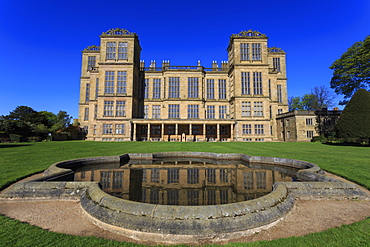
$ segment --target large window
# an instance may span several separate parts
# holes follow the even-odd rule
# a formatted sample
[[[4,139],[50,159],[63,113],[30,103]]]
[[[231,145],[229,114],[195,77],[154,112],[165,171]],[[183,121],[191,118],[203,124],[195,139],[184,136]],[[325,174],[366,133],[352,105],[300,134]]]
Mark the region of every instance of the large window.
[[[263,116],[263,102],[254,102],[254,116]]]
[[[105,76],[105,94],[113,94],[114,92],[114,84],[115,72],[113,71],[106,71]]]
[[[247,43],[241,43],[240,46],[240,59],[243,61],[251,60],[249,58],[249,44]]]
[[[306,121],[306,125],[313,125],[313,118],[307,118]]]
[[[276,72],[280,72],[281,71],[280,62],[280,58],[273,58],[273,67]]]
[[[120,94],[125,94],[126,92],[126,71],[118,71],[117,74],[117,93]]]
[[[219,79],[219,99],[226,99],[226,79]]]
[[[96,56],[88,56],[88,62],[87,69],[88,71],[93,70],[95,69],[96,61]]]
[[[160,105],[153,105],[152,108],[152,118],[155,119],[159,119],[160,117]]]
[[[255,134],[258,135],[263,135],[264,133],[264,125],[262,124],[255,124]]]
[[[169,93],[168,97],[171,98],[179,98],[180,96],[180,78],[178,77],[170,77],[169,80]]]
[[[243,135],[247,135],[252,134],[252,125],[250,124],[243,124],[242,127],[242,133]]]
[[[251,115],[251,102],[242,102],[242,117],[250,117]]]
[[[253,83],[254,89],[254,94],[257,95],[261,95],[262,93],[262,73],[260,72],[254,72],[253,75],[253,79],[254,85]]]
[[[114,101],[104,101],[104,116],[113,116],[113,107]]]
[[[252,60],[257,61],[262,60],[261,53],[261,44],[259,43],[252,43]]]
[[[277,85],[277,95],[278,103],[282,103],[283,99],[282,101],[282,85]]]
[[[198,94],[199,88],[199,82],[197,77],[189,77],[188,80],[188,98],[198,98],[199,92]]]
[[[306,137],[309,138],[313,138],[314,132],[312,131],[307,131],[306,133]]]
[[[256,172],[256,186],[257,184],[256,188],[259,189],[266,189],[266,172]]]
[[[242,72],[241,74],[242,86],[241,84],[242,88],[242,94],[245,95],[249,95],[250,93],[250,73],[248,72]]]
[[[126,116],[125,111],[125,101],[116,101],[116,116],[124,116],[122,117]]]
[[[169,105],[168,110],[168,118],[180,118],[180,106],[178,105]]]
[[[148,99],[149,95],[149,79],[144,79],[144,99]]]
[[[85,98],[85,102],[89,102],[90,98],[90,83],[87,83],[86,86]]]
[[[179,169],[175,168],[169,168],[168,171],[168,183],[179,183]]]
[[[124,134],[124,124],[116,124],[115,127],[115,133],[118,134]]]
[[[84,121],[87,121],[89,118],[89,108],[85,108],[84,111]]]
[[[214,79],[207,79],[207,99],[214,99],[215,95],[214,97]]]
[[[107,42],[106,53],[106,59],[109,60],[116,59],[116,42]]]
[[[254,188],[254,187],[253,184],[254,186],[253,172],[244,172],[244,189],[250,190]]]
[[[199,105],[188,105],[188,118],[190,119],[199,118]]]
[[[161,79],[153,79],[153,99],[160,99],[161,95]]]
[[[145,119],[149,118],[149,106],[148,105],[144,105],[143,108],[143,114]]]
[[[103,124],[103,134],[112,134],[113,132],[113,125],[111,124]]]
[[[226,106],[219,106],[219,119],[225,119],[226,117]]]
[[[119,42],[118,45],[118,59],[125,60],[123,59],[127,59],[128,55],[127,57],[127,51],[128,43],[126,42]]]
[[[213,105],[208,105],[207,107],[206,114],[207,112],[206,116],[207,114],[206,118],[209,119],[214,119],[215,117],[215,106]]]
[[[187,170],[187,183],[190,184],[195,184],[199,183],[199,169],[193,168]]]

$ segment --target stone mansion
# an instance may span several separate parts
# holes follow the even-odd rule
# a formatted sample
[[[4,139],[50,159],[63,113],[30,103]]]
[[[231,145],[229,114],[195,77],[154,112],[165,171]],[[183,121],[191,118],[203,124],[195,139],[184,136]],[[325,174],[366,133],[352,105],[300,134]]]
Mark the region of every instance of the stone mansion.
[[[286,54],[282,49],[274,47],[269,48],[267,43],[268,37],[260,32],[250,30],[231,35],[227,49],[228,61],[224,61],[219,64],[215,61],[208,67],[204,67],[200,64],[187,66],[172,65],[166,60],[159,64],[153,61],[147,66],[140,56],[141,48],[137,34],[121,29],[112,29],[100,35],[100,46],[90,46],[82,51],[82,67],[80,83],[79,123],[87,132],[87,140],[106,141],[266,141],[278,141],[281,134],[277,127],[276,118],[278,114],[288,111],[286,67]]]

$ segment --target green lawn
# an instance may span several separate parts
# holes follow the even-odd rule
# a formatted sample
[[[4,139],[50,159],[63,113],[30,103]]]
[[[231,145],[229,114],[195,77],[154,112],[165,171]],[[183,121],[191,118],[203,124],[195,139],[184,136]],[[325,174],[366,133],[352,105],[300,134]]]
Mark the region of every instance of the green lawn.
[[[255,156],[266,156],[299,159],[315,163],[324,169],[353,181],[370,189],[370,147],[334,146],[325,145],[318,143],[169,143],[129,142],[119,143],[72,141],[70,142],[55,142],[12,144],[0,144],[0,188],[28,175],[42,171],[53,163],[64,160],[87,157],[117,155],[127,153],[134,153],[172,151],[197,151],[225,153],[243,153]],[[130,246],[134,244],[104,240],[91,237],[79,237],[49,232],[0,215],[0,246],[87,246]],[[237,246],[370,246],[370,217],[369,219],[350,225],[302,237],[282,239],[268,242],[245,243],[241,244],[234,243],[228,245]]]

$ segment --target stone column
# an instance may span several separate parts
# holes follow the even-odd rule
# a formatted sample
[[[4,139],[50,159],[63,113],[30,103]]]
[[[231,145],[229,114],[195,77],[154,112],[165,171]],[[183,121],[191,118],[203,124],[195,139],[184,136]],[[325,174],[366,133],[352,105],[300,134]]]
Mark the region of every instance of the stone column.
[[[162,123],[161,128],[161,141],[164,141],[164,123]]]
[[[175,133],[176,141],[178,141],[178,125],[176,122],[175,127]]]
[[[220,141],[220,125],[218,122],[217,127],[217,141]]]
[[[134,127],[133,132],[133,141],[137,141],[136,132],[136,123],[134,123],[134,125],[133,129]]]
[[[147,141],[150,141],[150,126],[151,128],[150,123],[148,123],[147,136]]]
[[[205,142],[206,140],[206,124],[203,124],[203,138]]]
[[[189,124],[189,137],[193,140],[194,139],[192,135],[192,124]]]
[[[235,140],[234,139],[234,126],[232,123],[230,126],[231,137],[231,141]]]

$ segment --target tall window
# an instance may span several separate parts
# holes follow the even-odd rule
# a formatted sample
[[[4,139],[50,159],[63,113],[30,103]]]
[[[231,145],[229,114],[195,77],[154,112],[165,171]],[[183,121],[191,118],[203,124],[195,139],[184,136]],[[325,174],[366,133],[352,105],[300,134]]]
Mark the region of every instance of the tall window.
[[[112,128],[112,124],[103,124],[103,134],[112,134],[113,132]]]
[[[242,127],[242,134],[246,135],[248,134],[252,134],[252,125],[250,124],[243,124]]]
[[[280,65],[280,58],[273,58],[273,68],[278,72],[282,71],[281,70]]]
[[[116,116],[124,116],[122,117],[126,116],[125,111],[125,101],[116,101]]]
[[[225,119],[226,117],[226,106],[219,106],[219,119]]]
[[[282,85],[277,85],[277,95],[278,103],[282,103]]]
[[[112,101],[104,101],[104,116],[113,116],[113,106],[114,102]]]
[[[244,189],[253,189],[254,185],[253,172],[244,172]]]
[[[306,125],[313,125],[313,119],[311,118],[307,118],[306,121]]]
[[[160,105],[153,105],[152,108],[152,118],[155,119],[159,119],[160,117]]]
[[[102,186],[102,188],[109,188],[110,186],[110,179],[111,181],[110,176],[111,172],[109,171],[101,171],[100,174],[100,183]]]
[[[89,108],[85,108],[84,111],[84,119],[86,122],[89,118]]]
[[[255,124],[255,134],[258,135],[263,135],[264,133],[264,125],[262,124]]]
[[[168,190],[167,193],[167,205],[179,205],[179,191],[177,190]]]
[[[266,172],[256,172],[256,185],[257,189],[266,189]]]
[[[179,98],[180,96],[180,78],[178,77],[170,77],[169,80],[169,93],[168,97],[171,98]]]
[[[254,102],[254,116],[263,116],[263,102]]]
[[[98,114],[98,105],[94,105],[94,119],[96,119]]]
[[[199,169],[193,168],[187,170],[187,183],[190,184],[195,184],[199,183]]]
[[[242,102],[242,117],[250,117],[251,115],[251,102]]]
[[[96,56],[88,56],[88,62],[87,69],[88,71],[96,69],[95,68],[96,60]]]
[[[119,94],[123,93],[124,95],[126,92],[126,71],[118,71],[117,74],[117,93]]]
[[[168,171],[168,183],[179,183],[179,169],[175,168],[169,168]]]
[[[158,168],[153,168],[155,169],[151,169],[151,182],[159,183],[158,182],[160,181],[160,169]]]
[[[241,43],[240,46],[240,56],[242,61],[246,61],[249,60],[249,44],[247,43]]]
[[[226,79],[219,79],[219,99],[226,99]]]
[[[114,92],[114,82],[115,72],[113,71],[106,71],[105,76],[105,94],[113,94]]]
[[[207,182],[210,183],[216,183],[216,169],[214,168],[206,168],[206,172]]]
[[[253,83],[254,89],[254,94],[257,95],[261,95],[262,93],[262,73],[260,72],[254,72],[253,75],[253,79],[254,85]]]
[[[199,118],[199,105],[188,105],[188,118],[190,119]]]
[[[228,169],[222,168],[220,170],[220,182],[229,182],[228,173]]]
[[[123,171],[113,171],[113,183],[112,188],[114,189],[118,189],[123,187],[122,183],[123,179]]]
[[[262,60],[261,53],[261,44],[259,43],[252,43],[252,59],[253,61],[257,61]]]
[[[106,53],[106,59],[108,60],[115,59],[116,57],[116,43],[114,42],[107,42]]]
[[[96,78],[95,91],[95,96],[97,100],[99,93],[99,78]]]
[[[118,134],[124,134],[124,124],[116,124],[115,127],[115,133]]]
[[[207,99],[214,99],[214,79],[207,79]]]
[[[144,105],[143,108],[144,106],[143,111],[144,117],[145,119],[149,118],[149,110],[148,105]]]
[[[207,116],[206,115],[207,119],[214,119],[215,117],[215,106],[213,105],[208,105],[207,108],[207,112],[206,110]]]
[[[313,138],[314,132],[312,131],[307,131],[306,133],[306,137],[309,138]]]
[[[188,80],[188,98],[198,98],[199,92],[198,94],[199,88],[199,82],[197,77],[189,77]]]
[[[180,118],[180,106],[178,105],[169,105],[168,110],[168,118]]]
[[[242,94],[245,95],[249,95],[250,93],[250,73],[248,72],[243,72],[241,73],[242,85]]]
[[[85,101],[86,102],[88,102],[90,99],[90,83],[87,83],[86,86]]]
[[[161,79],[153,79],[153,99],[160,99],[161,93]]]
[[[127,59],[127,51],[128,43],[126,42],[119,42],[118,47],[118,59]]]
[[[144,99],[148,99],[149,95],[149,79],[144,79]]]

